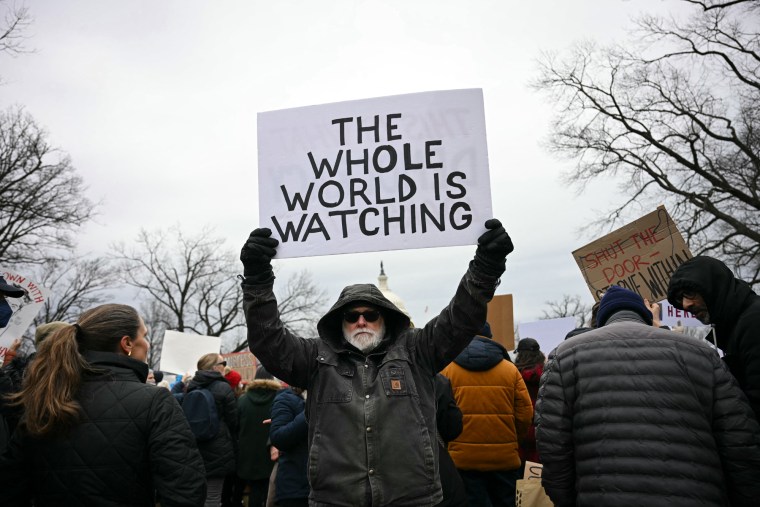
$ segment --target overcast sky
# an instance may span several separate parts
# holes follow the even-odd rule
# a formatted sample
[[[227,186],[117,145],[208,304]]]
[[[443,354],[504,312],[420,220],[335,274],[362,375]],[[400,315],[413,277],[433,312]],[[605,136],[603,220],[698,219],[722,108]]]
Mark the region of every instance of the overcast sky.
[[[133,241],[141,227],[151,230],[178,224],[189,233],[211,224],[228,247],[236,251],[258,222],[256,112],[431,90],[483,88],[494,215],[502,221],[516,245],[497,293],[514,295],[516,322],[530,322],[540,317],[547,301],[579,293],[588,304],[593,301],[570,252],[594,239],[579,229],[619,199],[611,182],[602,182],[579,195],[562,183],[561,174],[572,167],[572,161],[554,159],[543,147],[552,115],[552,103],[529,87],[542,51],[564,51],[586,37],[603,43],[624,39],[632,17],[643,12],[658,13],[684,11],[676,0],[587,0],[530,2],[425,0],[197,1],[36,0],[27,2],[34,20],[26,44],[36,52],[13,58],[0,55],[0,108],[19,103],[49,132],[51,143],[67,152],[88,186],[87,197],[102,202],[96,222],[87,226],[80,238],[81,251],[103,254],[114,241]],[[280,260],[280,281],[304,267],[327,289],[330,305],[345,284],[375,282],[382,259],[391,289],[403,298],[417,325],[425,322],[447,303],[476,248],[470,246]]]

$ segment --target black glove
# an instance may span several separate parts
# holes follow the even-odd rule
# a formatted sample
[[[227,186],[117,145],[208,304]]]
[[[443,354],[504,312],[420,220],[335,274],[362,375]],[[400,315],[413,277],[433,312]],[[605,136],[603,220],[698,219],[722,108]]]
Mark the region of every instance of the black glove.
[[[273,269],[272,271],[271,260],[276,254],[276,248],[280,242],[276,239],[271,237],[271,230],[267,228],[258,228],[253,231],[242,248],[240,258],[244,267],[244,274],[246,282],[250,283],[259,284],[268,283],[274,280]]]
[[[478,245],[473,262],[473,267],[480,272],[486,275],[499,278],[505,269],[506,256],[514,250],[511,239],[498,219],[490,219],[485,222],[485,226],[487,231],[478,238]]]

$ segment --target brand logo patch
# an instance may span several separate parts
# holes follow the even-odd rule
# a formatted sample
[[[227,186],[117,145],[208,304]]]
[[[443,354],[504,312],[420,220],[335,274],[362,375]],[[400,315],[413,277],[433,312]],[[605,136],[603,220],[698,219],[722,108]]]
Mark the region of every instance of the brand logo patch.
[[[402,390],[401,381],[397,379],[391,379],[391,389],[394,390]]]

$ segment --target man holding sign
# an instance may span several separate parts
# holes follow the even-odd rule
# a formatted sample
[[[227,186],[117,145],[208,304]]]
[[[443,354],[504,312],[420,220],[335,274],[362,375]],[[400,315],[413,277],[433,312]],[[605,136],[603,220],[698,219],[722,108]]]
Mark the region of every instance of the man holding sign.
[[[480,236],[475,256],[449,305],[422,329],[412,329],[408,318],[372,284],[357,284],[344,288],[338,300],[318,324],[319,338],[314,340],[298,337],[285,328],[279,317],[273,289],[274,276],[271,265],[279,241],[272,238],[270,229],[255,229],[241,251],[245,279],[242,283],[250,349],[271,373],[292,385],[309,389],[307,404],[310,496],[310,505],[371,506],[433,506],[442,500],[436,437],[435,375],[458,355],[485,324],[487,308],[505,268],[506,257],[513,249],[512,241],[498,220],[492,219],[485,222],[486,232]]]

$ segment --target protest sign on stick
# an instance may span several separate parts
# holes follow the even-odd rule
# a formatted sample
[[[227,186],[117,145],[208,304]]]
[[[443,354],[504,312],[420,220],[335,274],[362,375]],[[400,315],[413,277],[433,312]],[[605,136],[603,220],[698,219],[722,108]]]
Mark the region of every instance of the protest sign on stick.
[[[633,291],[652,302],[658,302],[666,297],[669,281],[676,269],[692,256],[682,236],[664,206],[659,206],[655,211],[610,233],[599,239],[574,251],[573,255],[595,300],[599,301],[601,295],[611,285],[617,285]]]
[[[4,327],[0,327],[0,356],[4,355],[7,348],[12,344],[15,339],[20,339],[32,323],[37,315],[43,307],[49,295],[49,291],[27,276],[10,269],[0,268],[0,274],[7,284],[13,285],[24,291],[24,295],[18,298],[9,297],[4,300],[10,307],[12,313],[9,320]]]
[[[483,230],[483,224],[492,214],[482,89],[466,89],[412,94],[352,101],[258,113],[258,171],[260,224],[271,229],[280,243],[277,258],[474,244]]]

